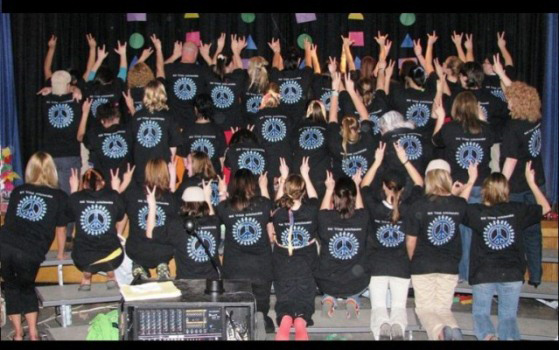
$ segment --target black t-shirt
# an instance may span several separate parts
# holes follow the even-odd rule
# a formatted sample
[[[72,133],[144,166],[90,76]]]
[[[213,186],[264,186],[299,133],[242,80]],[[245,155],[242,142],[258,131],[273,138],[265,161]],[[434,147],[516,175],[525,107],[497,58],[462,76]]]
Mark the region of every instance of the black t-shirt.
[[[211,74],[208,83],[208,91],[211,97],[214,110],[213,121],[226,132],[232,127],[240,127],[246,124],[242,117],[241,102],[241,94],[244,90],[246,74],[243,69],[236,69],[232,72],[225,75],[222,82],[215,74]]]
[[[143,109],[144,88],[142,87],[135,87],[130,89],[130,93],[134,103],[135,111],[138,112]]]
[[[468,167],[470,162],[478,162],[478,177],[474,186],[481,186],[484,180],[491,172],[489,165],[491,158],[491,148],[494,143],[493,133],[488,125],[484,123],[479,134],[473,134],[464,130],[461,124],[455,120],[443,125],[439,133],[433,136],[433,143],[440,147],[444,147],[444,159],[451,165],[451,173],[453,180],[461,182],[465,184],[468,180]]]
[[[161,157],[167,162],[170,162],[171,153],[170,148],[180,146],[182,141],[180,135],[179,129],[174,121],[173,116],[169,111],[162,110],[151,114],[147,109],[145,109],[135,114],[131,127],[134,139],[133,156],[136,165],[135,176],[142,183],[145,170],[145,166],[150,159]]]
[[[224,165],[230,169],[232,177],[238,169],[248,169],[255,175],[260,175],[268,170],[267,158],[267,154],[264,148],[252,142],[248,142],[244,143],[240,143],[229,147],[226,152]]]
[[[482,86],[486,89],[493,95],[501,100],[506,103],[507,101],[506,97],[501,87],[500,79],[498,75],[494,74],[495,75],[485,75]],[[511,80],[515,80],[516,76],[516,69],[512,66],[508,65],[504,67],[504,69],[506,74]]]
[[[411,275],[436,273],[449,274],[458,274],[458,266],[461,256],[461,241],[459,225],[464,223],[467,209],[467,202],[462,198],[454,196],[434,196],[430,198],[426,196],[414,202],[404,220],[404,232],[408,235],[417,237],[417,243],[411,263]]]
[[[292,128],[290,119],[284,111],[283,105],[275,108],[265,108],[258,111],[255,117],[255,126],[254,131],[259,141],[259,144],[266,150],[269,176],[279,176],[279,167],[280,163],[279,158],[283,156],[289,163],[291,156],[290,141]]]
[[[24,250],[28,254],[34,257],[37,262],[45,261],[45,256],[55,236],[55,228],[65,226],[68,222],[65,213],[68,197],[62,190],[28,184],[24,184],[15,188],[11,194],[4,224],[0,230],[0,245],[6,245]]]
[[[399,128],[383,134],[380,140],[386,144],[385,156],[383,157],[382,170],[389,169],[394,169],[409,177],[404,165],[402,164],[397,156],[393,143],[398,142],[405,149],[408,159],[420,174],[422,174],[431,158],[432,150],[427,140],[416,129],[404,128]]]
[[[216,279],[218,275],[203,247],[195,236],[187,234],[184,229],[182,219],[178,218],[170,221],[167,227],[168,241],[172,243],[175,248],[174,250],[175,260],[177,267],[176,279]],[[217,251],[221,241],[220,228],[220,220],[216,215],[197,218],[198,227],[197,233],[209,250],[214,260],[219,266],[220,262],[217,255]]]
[[[356,209],[352,218],[342,219],[336,210],[320,210],[318,214],[318,230],[321,246],[318,270],[315,277],[322,292],[337,297],[346,297],[357,294],[367,287],[370,277],[366,270],[366,245],[369,223],[369,216],[366,209]]]
[[[89,81],[85,83],[85,88],[84,99],[91,98],[92,102],[90,109],[90,115],[88,121],[88,127],[91,125],[98,125],[93,121],[96,121],[96,111],[99,106],[108,103],[119,102],[122,96],[122,92],[124,91],[124,82],[119,78],[115,78],[112,83],[106,85],[102,85],[93,81]]]
[[[267,224],[270,220],[272,202],[266,198],[258,196],[252,198],[248,207],[240,211],[234,210],[229,201],[221,202],[217,208],[217,214],[226,228],[224,244],[223,272],[225,278],[236,279],[253,279],[269,281],[273,278],[270,240],[267,231]]]
[[[178,203],[182,203],[182,196],[187,187],[196,186],[202,188],[203,186],[202,181],[206,182],[210,180],[205,180],[199,175],[195,175],[191,177],[188,177],[188,172],[185,170],[182,181],[178,188],[175,192],[175,196],[178,202]],[[218,180],[211,180],[212,194],[211,198],[212,206],[215,207],[219,204],[219,195]]]
[[[107,129],[101,126],[94,127],[86,132],[83,142],[85,147],[90,151],[90,160],[96,169],[100,170],[106,181],[110,181],[110,169],[120,169],[120,174],[127,170],[127,163],[131,162],[132,136],[129,127],[125,125],[118,124],[112,126]]]
[[[430,136],[434,127],[435,121],[431,116],[431,112],[433,100],[436,94],[436,85],[437,77],[435,73],[431,73],[426,81],[424,91],[416,90],[412,88],[406,88],[397,82],[390,85],[390,103],[393,108],[403,115],[406,120],[410,120],[414,122],[416,126],[416,131]]]
[[[307,246],[313,240],[317,238],[317,215],[320,204],[317,198],[306,198],[299,209],[292,211],[293,218],[292,241],[293,248],[302,248]],[[291,226],[289,216],[289,211],[285,208],[278,208],[274,213],[272,218],[276,236],[276,241],[283,246],[287,247],[289,243],[288,238]],[[288,254],[288,250],[279,248],[280,253]]]
[[[207,83],[209,79],[210,72],[207,66],[193,63],[188,63],[174,62],[164,66],[167,95],[169,100],[169,106],[177,118],[177,122],[182,129],[194,122],[194,114],[193,105],[195,97],[200,94],[207,92]]]
[[[473,285],[481,283],[498,283],[518,281],[523,281],[526,268],[525,254],[522,235],[525,228],[540,222],[542,211],[541,205],[529,205],[521,203],[503,203],[490,207],[479,204],[469,205],[467,213],[468,225],[473,229],[469,275],[469,283]]]
[[[545,181],[543,165],[541,157],[542,139],[541,122],[539,121],[532,123],[525,120],[511,119],[506,125],[503,135],[503,141],[500,148],[500,163],[502,168],[506,158],[513,158],[518,161],[512,174],[509,180],[509,184],[511,193],[525,192],[530,190],[525,177],[525,166],[527,161],[532,161],[532,168],[536,173],[536,184],[539,186],[545,185]]]
[[[293,152],[292,172],[298,173],[302,162],[302,157],[309,157],[309,165],[311,170],[309,174],[314,185],[319,181],[324,181],[326,177],[326,171],[332,169],[332,160],[328,148],[328,137],[327,128],[328,124],[314,122],[305,118],[299,122],[293,130],[292,136],[290,139]]]
[[[342,137],[340,133],[340,124],[336,123],[329,123],[327,127],[328,135],[328,145],[333,161],[333,174],[336,179],[342,176],[353,176],[360,167],[361,173],[365,174],[374,160],[374,153],[377,145],[370,131],[370,123],[366,121],[362,123],[359,140],[355,143],[348,142],[346,146],[347,152],[344,152],[342,145]],[[362,128],[365,124],[368,128]]]
[[[241,94],[242,104],[243,108],[244,122],[249,124],[253,124],[254,118],[256,114],[259,110],[263,95],[262,93],[258,91],[255,87],[249,89],[248,86],[250,83],[248,76],[245,80],[245,84],[246,86],[244,90]]]
[[[87,266],[97,261],[106,257],[117,249],[121,247],[117,234],[116,227],[116,223],[124,219],[125,211],[124,203],[119,193],[109,188],[105,188],[98,191],[84,190],[74,193],[70,195],[68,208],[66,212],[70,220],[76,222],[76,231],[74,241],[74,246],[72,252],[72,258],[75,262],[77,266]]]
[[[332,81],[331,77],[324,75],[315,73],[312,78],[312,85],[313,99],[322,101],[324,103],[327,113],[330,108],[331,99],[332,95]],[[342,109],[338,106],[338,112]]]
[[[403,220],[406,215],[414,215],[409,213],[409,208],[411,204],[421,196],[423,192],[423,188],[419,186],[414,186],[409,196],[402,198],[398,208],[400,213],[400,217],[394,224],[391,219],[393,208],[385,200],[381,201],[375,198],[370,187],[366,186],[362,190],[363,199],[370,216],[371,226],[370,234],[367,243],[369,270],[371,276],[389,276],[403,278],[410,278],[410,262],[407,253],[405,241],[405,233],[403,229]]]
[[[182,130],[182,146],[177,150],[177,154],[182,157],[187,157],[191,152],[200,151],[206,153],[210,159],[216,173],[221,174],[221,165],[220,158],[224,156],[226,145],[224,134],[220,127],[211,122],[209,123],[195,123],[188,127]]]
[[[272,68],[270,72],[270,81],[278,84],[281,98],[281,103],[284,107],[287,114],[295,124],[299,119],[304,117],[306,110],[306,106],[312,81],[313,73],[312,69],[309,66],[302,69],[286,70],[279,71],[277,68]]]
[[[43,150],[49,153],[53,158],[62,157],[80,157],[80,145],[77,139],[77,132],[81,118],[81,106],[79,102],[74,101],[71,93],[63,95],[47,95],[42,98],[46,115],[46,120],[43,139]]]
[[[369,120],[372,124],[371,130],[372,134],[378,138],[380,137],[379,119],[383,116],[382,115],[389,111],[387,97],[383,90],[379,90],[374,93],[373,99],[370,104],[366,106],[367,111],[369,116]],[[353,115],[359,118],[359,114],[355,107],[351,98],[347,91],[342,91],[339,95],[339,104],[340,102],[342,116]]]

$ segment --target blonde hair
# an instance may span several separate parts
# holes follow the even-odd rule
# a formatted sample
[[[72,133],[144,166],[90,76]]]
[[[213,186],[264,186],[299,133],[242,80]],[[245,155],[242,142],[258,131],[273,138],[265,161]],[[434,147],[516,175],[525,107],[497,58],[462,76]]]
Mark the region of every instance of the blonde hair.
[[[341,128],[340,132],[342,137],[342,148],[345,154],[347,154],[347,143],[353,143],[357,142],[360,138],[359,129],[359,122],[355,116],[346,116],[342,119]]]
[[[279,88],[277,84],[275,83],[269,83],[266,89],[265,95],[263,97],[261,102],[260,109],[267,108],[272,108],[277,107],[280,103],[280,97]]]
[[[506,178],[502,173],[498,173],[494,172],[485,179],[481,190],[482,202],[491,206],[501,203],[505,203],[509,201],[509,196],[510,190],[508,182]]]
[[[164,191],[170,190],[170,176],[167,164],[164,159],[160,158],[155,159],[150,159],[147,163],[145,169],[145,183],[150,189],[155,186],[156,188],[156,197],[160,197]]]
[[[216,179],[217,175],[214,168],[212,163],[209,157],[205,152],[196,151],[191,153],[192,171],[194,175],[201,175],[205,180],[212,179]]]
[[[479,117],[478,102],[474,94],[470,91],[463,91],[458,94],[453,102],[451,114],[453,119],[460,123],[464,131],[467,131],[472,134],[479,134],[482,130],[482,122]]]
[[[309,102],[306,113],[306,117],[310,119],[315,122],[326,122],[326,109],[323,102],[319,100],[313,100]]]
[[[533,123],[541,119],[541,102],[540,97],[536,89],[523,82],[515,81],[509,86],[505,88],[504,92],[506,97],[509,102],[509,108],[512,119],[526,120]]]
[[[453,77],[458,77],[463,64],[459,57],[455,56],[448,56],[445,62],[447,67],[451,72]]]
[[[452,193],[452,179],[450,174],[448,171],[440,169],[436,169],[428,172],[425,177],[425,191],[426,195],[431,196],[440,196],[447,195]]]
[[[374,88],[372,79],[368,78],[362,78],[358,81],[357,85],[357,89],[360,95],[362,96],[364,105],[369,106],[372,102],[374,98]]]
[[[168,110],[167,101],[167,96],[166,91],[164,85],[160,81],[156,80],[152,80],[146,85],[145,90],[143,101],[144,107],[152,113],[155,111]]]
[[[281,207],[288,209],[292,208],[295,200],[301,200],[306,193],[306,187],[305,182],[302,177],[298,174],[290,174],[287,178],[284,185],[284,193],[282,197],[275,202]]]
[[[250,82],[248,89],[249,90],[254,86],[257,88],[258,92],[263,92],[268,85],[268,73],[266,69],[268,62],[267,60],[260,56],[250,58],[247,70]]]
[[[41,186],[46,186],[52,188],[58,188],[58,175],[54,161],[51,155],[45,152],[40,151],[33,154],[29,160],[25,172],[25,183]]]
[[[140,62],[135,65],[128,73],[128,88],[142,88],[146,86],[149,82],[155,79],[153,72],[150,67],[146,63]]]

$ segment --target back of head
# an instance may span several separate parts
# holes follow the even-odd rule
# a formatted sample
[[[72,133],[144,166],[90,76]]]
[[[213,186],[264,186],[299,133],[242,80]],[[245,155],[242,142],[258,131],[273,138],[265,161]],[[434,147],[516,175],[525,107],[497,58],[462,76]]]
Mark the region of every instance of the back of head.
[[[451,194],[452,188],[452,178],[450,172],[450,165],[445,161],[440,159],[436,159],[431,161],[428,166],[426,170],[425,179],[425,193],[430,196],[445,196]]]
[[[142,88],[146,86],[149,82],[155,79],[154,73],[148,65],[143,62],[140,62],[133,66],[133,67],[128,73],[128,88]]]
[[[334,189],[333,198],[334,209],[339,213],[342,219],[350,218],[354,215],[356,203],[357,189],[354,181],[350,178],[345,176],[339,178],[336,182]]]
[[[412,60],[407,60],[403,62],[401,67],[399,71],[399,78],[401,82],[405,84],[406,82],[406,77],[410,74],[411,70],[417,67],[417,63]]]
[[[270,82],[264,91],[264,95],[263,95],[260,107],[260,109],[265,108],[274,108],[280,105],[280,98],[279,87],[276,83]]]
[[[471,91],[463,91],[458,94],[454,100],[451,114],[454,119],[462,125],[463,130],[473,134],[477,134],[481,132],[482,121],[479,118],[479,111],[477,98],[475,96]]]
[[[414,66],[411,66],[406,76],[406,82],[408,87],[410,81],[412,82],[419,87],[423,87],[425,85],[426,77],[425,71],[424,68],[419,65],[415,64]]]
[[[391,199],[387,198],[392,205],[393,208],[391,218],[392,222],[395,223],[399,220],[400,216],[400,211],[399,207],[401,196],[403,192],[406,183],[406,179],[404,175],[400,172],[393,169],[389,169],[383,173],[382,178],[383,187],[384,187],[393,194],[391,194],[392,198]]]
[[[82,181],[80,190],[86,190],[99,191],[105,187],[105,181],[103,176],[100,171],[96,170],[97,169],[89,168],[82,177]]]
[[[517,119],[526,120],[530,122],[535,122],[541,119],[541,101],[537,90],[533,87],[523,82],[518,81],[514,81],[510,86],[505,88],[504,92],[509,104],[509,108],[512,119]]]
[[[360,137],[359,131],[360,127],[357,117],[353,116],[345,116],[342,120],[341,126],[342,146],[345,153],[347,153],[347,143],[354,143],[358,141]]]
[[[455,56],[448,56],[445,62],[448,74],[452,76],[457,78],[464,63],[461,61],[459,57]]]
[[[283,208],[290,209],[292,208],[296,200],[302,200],[306,193],[306,189],[305,182],[300,174],[290,174],[287,178],[284,185],[284,195],[279,199],[277,201],[278,206]]]
[[[95,84],[106,85],[111,84],[114,80],[115,79],[115,75],[113,71],[109,68],[105,66],[101,66],[98,70],[94,79]]]
[[[370,79],[374,79],[374,75],[373,73],[377,62],[376,61],[373,57],[369,56],[365,56],[361,61],[360,76],[361,79],[365,78]]]
[[[76,85],[83,74],[81,71],[76,68],[70,67],[64,70],[66,71],[70,74],[71,78],[71,80],[70,84],[75,85]]]
[[[203,93],[196,96],[194,100],[194,105],[196,117],[198,119],[212,119],[213,113],[213,104],[210,95],[206,93]]]
[[[160,196],[164,191],[168,191],[170,188],[170,176],[167,164],[163,158],[155,158],[148,161],[145,167],[145,179],[144,184],[150,188],[156,187],[156,196]]]
[[[461,77],[462,77],[465,88],[470,89],[477,89],[481,88],[483,82],[484,76],[483,70],[480,64],[476,62],[467,62],[462,65],[460,72]]]
[[[27,164],[25,171],[25,183],[40,186],[44,186],[52,188],[58,188],[58,176],[55,163],[51,155],[45,152],[39,151],[32,155]]]
[[[183,46],[182,53],[181,62],[186,63],[195,63],[197,59],[198,53],[198,47],[194,42],[188,41],[186,42],[185,42]]]
[[[482,203],[491,206],[501,203],[505,203],[509,201],[509,192],[510,194],[509,184],[507,178],[501,173],[493,172],[484,180],[481,191]]]
[[[152,113],[156,111],[167,110],[169,109],[167,105],[167,96],[165,88],[163,84],[158,80],[152,80],[146,85],[144,94],[143,103],[146,109]]]
[[[252,198],[257,194],[258,184],[258,179],[250,170],[246,169],[238,169],[231,180],[231,192],[230,201],[231,205],[234,210],[239,211],[243,210],[248,207]]]
[[[121,115],[119,110],[118,103],[109,102],[104,104],[103,104],[98,107],[96,113],[98,121],[99,120],[102,122],[107,122],[111,123],[116,120],[120,119]]]
[[[221,54],[219,54],[216,59],[216,63],[213,67],[213,71],[216,76],[222,81],[224,81],[226,73],[227,67],[231,62],[231,58],[228,56]]]
[[[63,95],[69,93],[69,85],[71,82],[71,75],[67,71],[63,70],[59,70],[52,73],[51,79],[52,93],[55,95]]]
[[[298,69],[299,62],[301,58],[301,57],[298,50],[294,47],[289,47],[286,51],[283,59],[284,69],[287,70],[294,70]]]
[[[368,106],[372,103],[374,96],[374,87],[372,79],[368,78],[361,78],[358,82],[356,86],[359,93],[362,96],[364,105]]]
[[[319,100],[313,100],[311,101],[310,101],[307,108],[306,117],[316,123],[326,123],[326,109],[323,102]]]
[[[260,56],[256,56],[249,59],[248,67],[247,71],[249,76],[249,85],[248,89],[256,88],[259,93],[264,93],[264,91],[268,85],[268,73],[266,67],[268,64],[267,60]]]
[[[230,146],[242,143],[252,142],[253,143],[258,144],[258,140],[255,134],[251,131],[245,128],[243,128],[234,133],[230,141]]]
[[[415,124],[411,121],[405,121],[403,116],[399,112],[392,110],[382,115],[378,123],[381,133],[381,135],[399,128],[406,128],[415,129]]]
[[[215,170],[211,161],[207,154],[199,151],[191,152],[192,169],[193,175],[197,175],[201,176],[204,180],[215,179],[217,176]]]

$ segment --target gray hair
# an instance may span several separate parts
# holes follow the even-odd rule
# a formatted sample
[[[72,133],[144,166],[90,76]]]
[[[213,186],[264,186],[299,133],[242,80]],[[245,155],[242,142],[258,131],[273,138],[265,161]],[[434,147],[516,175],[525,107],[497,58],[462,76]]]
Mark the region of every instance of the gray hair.
[[[411,121],[405,121],[403,116],[398,112],[393,110],[386,113],[380,118],[378,123],[381,133],[384,134],[393,130],[400,128],[406,128],[415,129],[415,124]]]

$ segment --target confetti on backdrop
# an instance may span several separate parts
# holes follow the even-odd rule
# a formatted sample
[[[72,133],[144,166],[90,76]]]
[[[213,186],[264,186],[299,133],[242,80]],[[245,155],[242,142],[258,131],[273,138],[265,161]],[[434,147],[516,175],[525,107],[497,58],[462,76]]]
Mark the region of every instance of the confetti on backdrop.
[[[198,46],[200,45],[200,32],[198,31],[194,32],[187,32],[186,35],[186,41],[190,41],[194,43]]]
[[[316,14],[314,13],[295,13],[296,18],[296,22],[300,24],[300,23],[304,23],[309,22],[316,21]]]
[[[144,46],[144,37],[139,33],[134,33],[130,36],[129,40],[129,44],[131,48],[138,49]]]
[[[355,41],[354,42],[353,46],[358,47],[363,47],[364,45],[364,33],[362,32],[349,32],[349,39],[353,41]]]
[[[406,26],[410,26],[414,24],[416,20],[416,17],[414,13],[401,13],[400,17],[400,21],[402,25]]]
[[[246,23],[250,23],[254,22],[255,18],[255,14],[253,13],[241,13],[241,17],[242,21]]]
[[[417,58],[413,57],[408,57],[410,58],[399,58],[398,61],[398,67],[400,70],[404,62],[408,61],[412,61],[416,63],[417,65],[418,61]]]
[[[246,49],[249,50],[257,50],[257,47],[251,35],[249,35],[247,39],[247,45]]]
[[[146,13],[127,13],[127,20],[128,22],[137,21],[146,21]]]
[[[364,20],[364,17],[362,13],[350,13],[348,17],[348,19],[353,20]]]
[[[356,56],[354,61],[356,69],[360,69],[361,67],[361,60],[360,58]]]
[[[403,41],[402,40],[401,48],[413,48],[413,41],[410,36],[411,35],[407,34],[406,35]]]
[[[185,13],[184,16],[185,19],[197,19],[199,18],[199,14],[197,13]]]
[[[304,45],[305,39],[308,39],[312,44],[312,38],[310,35],[306,34],[302,34],[300,35],[299,35],[297,40],[298,46],[302,49],[304,49]]]

